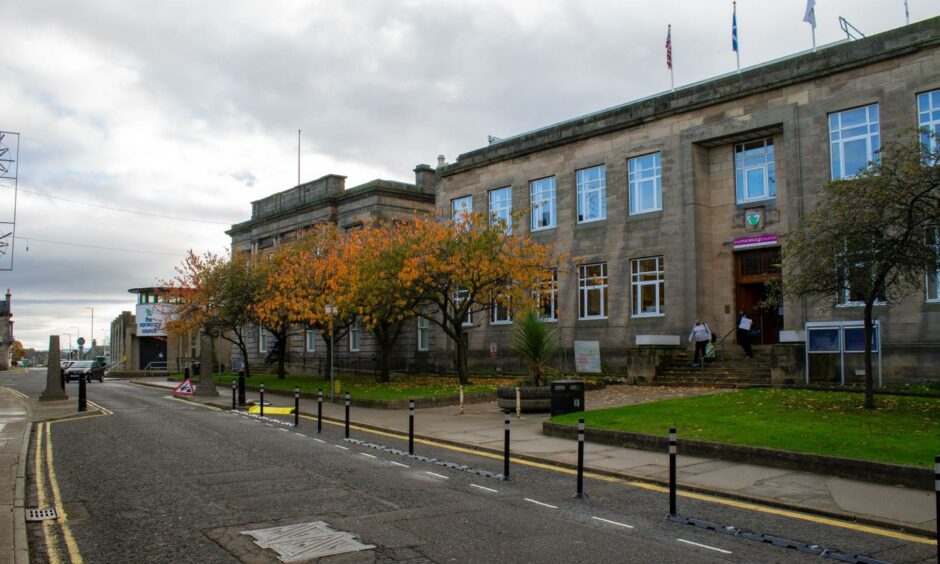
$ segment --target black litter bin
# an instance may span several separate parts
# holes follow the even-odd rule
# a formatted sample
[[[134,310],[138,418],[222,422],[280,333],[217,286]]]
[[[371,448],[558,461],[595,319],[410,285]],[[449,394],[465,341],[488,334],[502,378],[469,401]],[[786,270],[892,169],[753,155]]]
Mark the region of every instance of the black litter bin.
[[[574,412],[584,411],[584,401],[585,385],[584,381],[570,380],[560,380],[551,382],[551,416],[561,415]]]

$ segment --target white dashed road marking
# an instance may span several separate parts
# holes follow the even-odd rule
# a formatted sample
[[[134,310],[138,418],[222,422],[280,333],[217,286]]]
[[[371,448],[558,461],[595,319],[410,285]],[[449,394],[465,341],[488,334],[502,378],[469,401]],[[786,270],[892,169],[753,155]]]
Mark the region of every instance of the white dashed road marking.
[[[725,554],[732,554],[732,552],[727,550],[722,549],[706,545],[690,541],[683,539],[675,539],[679,542],[714,551],[719,552]]]
[[[349,450],[349,448],[344,446],[338,445],[333,445],[337,448],[344,450]]]
[[[445,479],[449,479],[449,477],[432,472],[428,471],[425,472],[425,473],[438,478]]]
[[[323,440],[318,438],[313,438],[313,440],[317,441],[317,442],[325,444],[327,442]]]
[[[498,491],[494,489],[482,486],[475,484],[470,484],[471,487],[474,487],[485,491],[494,493],[498,493]]]
[[[397,462],[393,461],[389,461],[389,463],[394,465],[406,468],[410,468],[410,466]]]
[[[609,524],[626,528],[633,529],[634,526],[610,520],[595,516],[592,516],[592,519],[600,521]]]
[[[366,453],[360,453],[361,455],[369,458],[376,459],[377,457],[373,455]]]
[[[559,507],[545,503],[529,498],[524,498],[524,500],[525,500],[538,505],[553,509],[557,509]]]

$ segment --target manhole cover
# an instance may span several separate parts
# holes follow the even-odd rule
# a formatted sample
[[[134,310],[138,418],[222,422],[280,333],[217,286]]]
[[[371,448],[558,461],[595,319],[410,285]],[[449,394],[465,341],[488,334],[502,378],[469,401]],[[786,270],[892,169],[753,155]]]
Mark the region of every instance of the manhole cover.
[[[57,512],[55,508],[34,508],[30,509],[26,509],[26,522],[32,522],[48,520],[53,520],[58,518]]]
[[[294,562],[375,548],[375,546],[361,543],[355,534],[332,529],[325,521],[312,522],[243,532],[240,534],[252,536],[258,546],[275,551],[282,562]]]

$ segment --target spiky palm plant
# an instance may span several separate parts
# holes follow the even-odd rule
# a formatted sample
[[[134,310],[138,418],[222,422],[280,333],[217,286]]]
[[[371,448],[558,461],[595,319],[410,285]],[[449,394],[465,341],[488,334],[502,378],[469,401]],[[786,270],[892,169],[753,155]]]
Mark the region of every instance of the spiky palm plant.
[[[512,340],[512,348],[515,353],[521,356],[528,362],[530,375],[535,385],[540,386],[545,384],[545,377],[557,371],[548,364],[560,346],[558,333],[547,324],[541,321],[534,312],[530,312],[515,321]]]

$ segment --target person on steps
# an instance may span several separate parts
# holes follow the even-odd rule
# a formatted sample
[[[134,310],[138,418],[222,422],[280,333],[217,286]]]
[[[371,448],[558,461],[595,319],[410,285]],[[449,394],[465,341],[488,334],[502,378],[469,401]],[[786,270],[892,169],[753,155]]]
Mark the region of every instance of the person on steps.
[[[745,353],[748,358],[753,358],[753,354],[751,346],[751,334],[753,322],[751,318],[742,310],[739,314],[737,329],[737,336],[738,342],[742,347]]]
[[[689,335],[689,342],[695,342],[695,350],[692,367],[697,367],[703,362],[706,351],[706,347],[711,340],[712,334],[706,322],[696,320]]]

